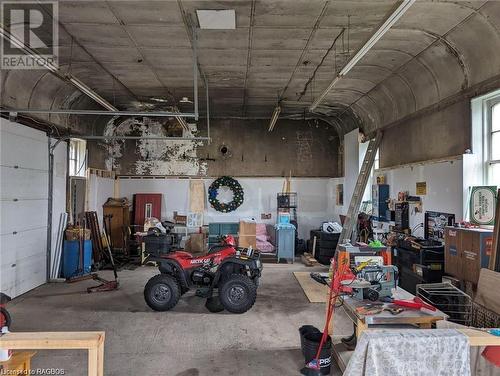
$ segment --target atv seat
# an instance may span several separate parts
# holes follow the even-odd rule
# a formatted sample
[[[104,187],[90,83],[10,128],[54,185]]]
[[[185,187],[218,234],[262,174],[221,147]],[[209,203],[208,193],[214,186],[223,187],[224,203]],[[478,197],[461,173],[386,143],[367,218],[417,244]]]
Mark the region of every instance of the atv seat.
[[[228,247],[228,245],[217,244],[210,247],[207,252],[207,255],[218,252]]]

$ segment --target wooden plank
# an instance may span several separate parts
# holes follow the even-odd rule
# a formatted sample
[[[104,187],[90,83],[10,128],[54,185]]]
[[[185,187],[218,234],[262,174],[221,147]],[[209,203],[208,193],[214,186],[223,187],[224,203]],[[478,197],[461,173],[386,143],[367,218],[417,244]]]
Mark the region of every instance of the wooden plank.
[[[318,261],[310,254],[306,252],[302,255],[301,256],[301,260],[304,265],[309,266],[315,266],[320,265]]]
[[[486,308],[495,312],[500,313],[500,273],[487,269],[481,269],[476,293],[474,300],[474,302],[480,304]]]
[[[105,333],[101,331],[96,332],[10,332],[0,337],[0,347],[11,349],[29,349],[33,350],[44,349],[87,349],[96,348],[104,342]]]
[[[473,347],[492,346],[500,346],[500,336],[495,336],[485,331],[471,328],[465,328],[463,329],[456,329],[460,332],[467,336],[469,341],[469,345]]]
[[[328,287],[317,282],[312,279],[309,272],[293,272],[294,275],[304,292],[306,296],[311,303],[326,303],[328,295]]]

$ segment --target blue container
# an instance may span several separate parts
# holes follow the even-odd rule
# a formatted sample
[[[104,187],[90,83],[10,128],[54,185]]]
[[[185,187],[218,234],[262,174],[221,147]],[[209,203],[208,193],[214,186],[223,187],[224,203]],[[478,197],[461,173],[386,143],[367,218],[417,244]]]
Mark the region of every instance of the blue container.
[[[79,257],[80,259],[79,245],[80,241],[76,240],[70,241],[64,241],[63,258],[63,268],[62,273],[64,278],[69,278],[82,275],[88,274],[91,272],[92,256],[92,245],[91,240],[85,240],[83,243],[83,260],[82,262],[83,270],[78,270],[80,263]]]
[[[295,233],[296,229],[294,225],[290,224],[279,224],[275,226],[276,228],[277,250],[277,255],[278,259],[282,259],[281,258],[289,260],[294,261],[295,253]]]

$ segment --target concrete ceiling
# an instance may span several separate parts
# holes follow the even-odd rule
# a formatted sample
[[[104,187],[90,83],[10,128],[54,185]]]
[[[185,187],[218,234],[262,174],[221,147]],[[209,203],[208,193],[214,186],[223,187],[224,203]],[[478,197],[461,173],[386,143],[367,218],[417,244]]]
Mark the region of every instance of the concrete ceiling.
[[[283,115],[302,114],[312,100],[321,94],[348,59],[374,32],[400,2],[392,0],[287,0],[261,0],[201,1],[180,0],[176,1],[59,1],[60,40],[60,71],[76,76],[120,109],[139,109],[155,103],[151,97],[167,98],[173,104],[184,96],[193,97],[192,38],[189,25],[197,23],[195,9],[235,9],[237,30],[198,30],[199,71],[208,78],[211,101],[211,114],[215,116],[270,117],[279,97],[284,105]],[[500,1],[486,1],[418,0],[397,23],[329,94],[318,110],[328,117],[340,119],[342,126],[346,115],[355,114],[366,131],[386,125],[500,74]],[[42,71],[2,71],[2,105],[14,108],[39,108],[90,107],[90,103],[71,87],[55,76]],[[200,105],[203,111],[204,100],[203,96]]]

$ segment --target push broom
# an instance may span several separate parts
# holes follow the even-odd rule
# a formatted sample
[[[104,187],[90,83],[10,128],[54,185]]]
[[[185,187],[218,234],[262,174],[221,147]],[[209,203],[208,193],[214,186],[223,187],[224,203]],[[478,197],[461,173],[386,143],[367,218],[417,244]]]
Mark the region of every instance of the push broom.
[[[328,331],[333,315],[335,308],[335,303],[340,291],[340,278],[347,270],[346,265],[342,265],[340,268],[336,268],[336,264],[334,259],[332,259],[331,267],[334,272],[332,274],[334,279],[330,282],[328,303],[325,324],[321,339],[318,348],[315,358],[309,361],[300,371],[302,375],[309,376],[321,376],[320,357],[322,349],[325,344],[328,337]]]

